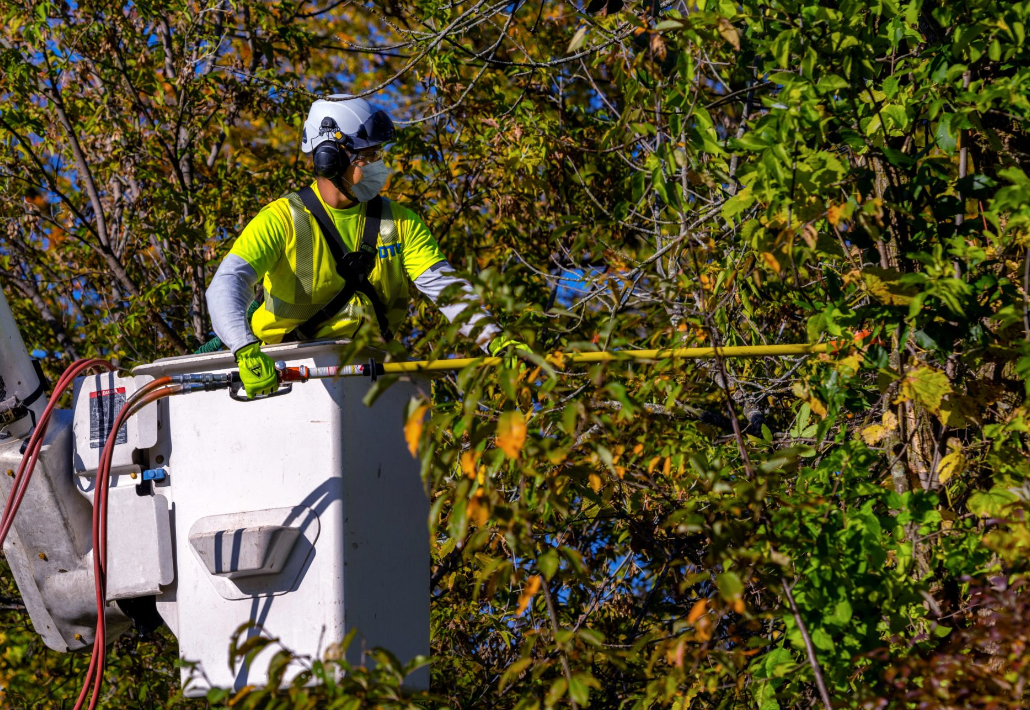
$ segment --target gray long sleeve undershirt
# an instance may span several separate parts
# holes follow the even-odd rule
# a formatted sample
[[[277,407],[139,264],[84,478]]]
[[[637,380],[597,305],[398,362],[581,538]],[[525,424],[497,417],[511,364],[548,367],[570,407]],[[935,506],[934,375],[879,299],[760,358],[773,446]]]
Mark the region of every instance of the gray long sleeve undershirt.
[[[245,346],[259,341],[252,332],[246,315],[249,307],[254,298],[254,288],[258,281],[257,272],[242,258],[232,253],[224,258],[212,279],[206,294],[208,308],[211,318],[214,331],[226,346],[234,353]]]
[[[253,268],[242,258],[230,253],[224,259],[216,272],[206,293],[207,302],[214,331],[226,346],[234,353],[245,346],[258,341],[252,332],[246,316],[248,308],[253,300],[254,288],[258,281],[258,277]],[[452,322],[465,308],[472,306],[478,309],[461,328],[461,333],[467,337],[475,330],[477,322],[490,316],[478,303],[468,282],[455,276],[452,266],[445,260],[435,264],[414,280],[416,287],[436,305],[446,287],[456,283],[470,297],[445,306],[439,306],[439,310]],[[494,324],[488,322],[479,331],[475,342],[488,353],[488,343],[502,331]]]
[[[489,314],[475,298],[471,284],[464,280],[455,276],[453,267],[445,260],[433,265],[414,280],[416,287],[431,300],[448,319],[451,323],[469,306],[476,308],[478,312],[472,314],[460,330],[463,336],[468,337],[477,329],[477,323],[484,318],[490,318]],[[500,328],[491,321],[483,325],[476,338],[477,345],[489,355],[489,342],[501,332]],[[439,306],[438,302],[443,291],[453,284],[459,284],[466,297],[449,305]]]

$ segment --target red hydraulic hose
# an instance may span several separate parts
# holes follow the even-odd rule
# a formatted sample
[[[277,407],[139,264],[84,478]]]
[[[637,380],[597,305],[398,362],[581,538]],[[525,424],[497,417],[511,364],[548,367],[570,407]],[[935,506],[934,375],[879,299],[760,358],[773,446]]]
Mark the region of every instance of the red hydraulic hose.
[[[110,371],[116,370],[115,366],[106,360],[97,358],[78,360],[66,369],[59,379],[48,403],[34,429],[26,446],[25,452],[13,481],[11,491],[7,497],[0,523],[0,547],[5,540],[23,498],[26,492],[44,441],[52,413],[62,395],[73,384],[76,377],[90,369],[102,367]]]
[[[102,452],[96,477],[92,531],[94,550],[94,575],[97,610],[97,628],[91,656],[91,662],[81,691],[75,706],[75,710],[81,710],[84,700],[92,687],[93,692],[89,708],[95,708],[100,694],[106,657],[106,626],[105,622],[106,598],[106,514],[110,467],[118,429],[141,407],[165,394],[164,392],[153,392],[170,382],[167,377],[148,384],[132,395],[119,412]],[[152,392],[159,396],[146,397]]]
[[[108,494],[110,486],[110,470],[118,431],[130,417],[148,404],[182,391],[182,385],[173,385],[170,378],[162,377],[149,383],[133,394],[125,403],[117,415],[105,446],[102,450],[95,481],[92,532],[94,555],[94,575],[97,610],[97,624],[90,664],[74,710],[81,710],[86,697],[93,690],[88,709],[94,710],[99,700],[106,660],[106,619],[107,511]]]

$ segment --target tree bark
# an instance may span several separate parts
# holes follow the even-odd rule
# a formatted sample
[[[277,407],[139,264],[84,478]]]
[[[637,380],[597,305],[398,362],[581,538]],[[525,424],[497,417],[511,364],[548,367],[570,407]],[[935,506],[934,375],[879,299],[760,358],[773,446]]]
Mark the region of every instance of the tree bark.
[[[66,331],[62,322],[51,310],[39,291],[31,280],[10,276],[12,283],[30,300],[42,319],[52,330],[67,359],[71,361],[78,359],[78,352]]]

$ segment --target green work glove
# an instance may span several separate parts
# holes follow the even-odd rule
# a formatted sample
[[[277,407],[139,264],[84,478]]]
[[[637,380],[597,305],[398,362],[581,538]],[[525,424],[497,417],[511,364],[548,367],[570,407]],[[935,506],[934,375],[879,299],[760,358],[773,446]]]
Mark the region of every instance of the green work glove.
[[[260,343],[253,343],[239,349],[235,354],[240,377],[248,398],[252,399],[257,396],[272,394],[278,387],[278,377],[273,360],[260,350]]]
[[[522,341],[503,335],[499,335],[492,339],[488,346],[489,354],[496,357],[509,348],[513,350],[531,352],[531,348]]]
[[[488,349],[492,357],[502,357],[504,366],[515,370],[519,377],[523,376],[527,371],[526,363],[521,360],[516,353],[519,351],[532,352],[530,347],[522,341],[503,335],[497,335],[488,345]]]

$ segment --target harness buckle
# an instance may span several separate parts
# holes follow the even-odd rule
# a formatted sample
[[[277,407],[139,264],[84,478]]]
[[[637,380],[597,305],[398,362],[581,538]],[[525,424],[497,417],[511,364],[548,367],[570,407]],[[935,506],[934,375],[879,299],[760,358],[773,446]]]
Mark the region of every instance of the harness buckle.
[[[350,252],[343,257],[343,275],[346,282],[355,277],[360,281],[366,280],[374,268],[377,252],[374,250],[366,250],[366,245],[363,244],[359,251]]]

